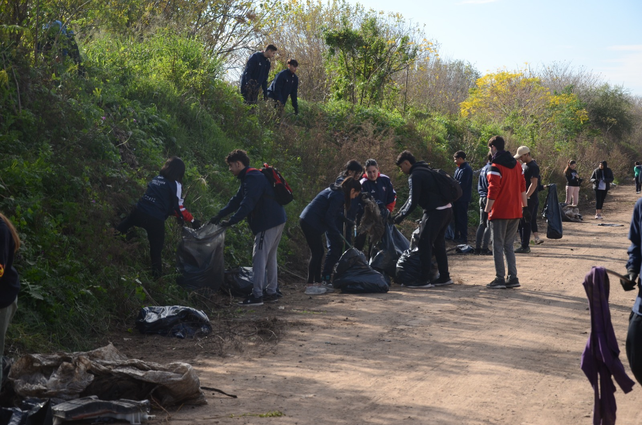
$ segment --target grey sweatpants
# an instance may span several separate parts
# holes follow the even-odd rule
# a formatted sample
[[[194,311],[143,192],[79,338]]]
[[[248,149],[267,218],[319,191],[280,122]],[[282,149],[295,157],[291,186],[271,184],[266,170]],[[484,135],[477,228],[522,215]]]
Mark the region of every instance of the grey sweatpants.
[[[0,309],[0,356],[4,356],[5,339],[6,333],[8,329],[10,323],[17,309],[17,296],[16,299],[8,306],[4,308]],[[2,368],[0,363],[0,382],[2,382],[3,374]]]
[[[277,268],[278,268],[277,259],[278,246],[284,229],[285,223],[284,223],[257,234],[256,233],[253,249],[253,274],[254,280],[253,293],[255,297],[262,297],[264,291],[272,295],[276,292],[278,283]]]
[[[493,239],[493,254],[496,273],[496,277],[502,280],[506,279],[516,278],[517,274],[515,254],[513,248],[513,243],[515,239],[519,225],[520,219],[495,219],[490,222],[491,224]],[[505,275],[504,258],[505,255],[508,271],[508,276]]]

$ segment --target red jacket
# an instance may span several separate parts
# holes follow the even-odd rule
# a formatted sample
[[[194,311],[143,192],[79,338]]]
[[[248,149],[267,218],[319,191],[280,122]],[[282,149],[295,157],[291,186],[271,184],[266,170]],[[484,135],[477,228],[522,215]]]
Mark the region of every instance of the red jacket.
[[[526,191],[525,182],[522,169],[508,151],[500,151],[493,159],[493,161],[487,173],[487,177],[489,185],[488,190],[488,198],[495,201],[489,213],[489,220],[498,219],[522,219],[522,193]]]

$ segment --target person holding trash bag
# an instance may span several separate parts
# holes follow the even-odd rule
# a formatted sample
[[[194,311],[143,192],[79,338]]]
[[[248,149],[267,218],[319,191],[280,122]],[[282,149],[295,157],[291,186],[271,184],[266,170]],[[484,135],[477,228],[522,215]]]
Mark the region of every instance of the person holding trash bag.
[[[432,170],[425,161],[417,161],[412,153],[407,150],[399,154],[396,160],[396,165],[401,169],[403,173],[409,175],[409,197],[399,212],[393,219],[394,224],[399,224],[419,205],[423,210],[423,216],[421,220],[419,241],[418,246],[422,264],[421,281],[404,284],[409,288],[428,288],[449,285],[453,283],[450,277],[445,242],[445,231],[453,216],[452,204],[444,200]],[[430,273],[433,253],[435,255],[440,276],[431,282]]]
[[[278,274],[277,253],[278,247],[286,221],[286,214],[284,208],[276,201],[274,191],[267,178],[260,170],[249,167],[250,159],[245,151],[236,148],[226,158],[229,169],[241,182],[238,191],[210,222],[223,227],[229,227],[236,224],[246,218],[255,238],[253,248],[253,293],[239,304],[245,306],[259,306],[266,302],[278,302]],[[221,220],[232,213],[234,213],[229,220]]]
[[[331,277],[333,269],[343,252],[343,242],[340,228],[336,225],[339,218],[348,221],[343,214],[344,205],[349,210],[352,206],[352,201],[360,194],[362,187],[358,180],[351,176],[345,178],[340,185],[334,184],[318,193],[314,199],[305,207],[300,216],[300,225],[311,252],[311,257],[308,267],[308,276],[305,294],[312,295],[318,295],[334,291],[331,282]],[[328,250],[322,268],[321,263],[324,251],[322,237],[325,232]]]
[[[382,213],[382,217],[387,217],[394,209],[396,202],[396,194],[391,181],[387,175],[380,173],[376,159],[368,159],[365,164],[365,172],[360,181],[362,188],[362,193],[370,195],[379,206]],[[365,233],[356,236],[354,247],[363,252],[367,235]],[[359,203],[359,209],[357,213],[357,223],[359,223],[363,214],[363,206]]]
[[[596,212],[595,219],[603,219],[602,212],[603,204],[611,184],[614,179],[613,173],[611,169],[607,167],[607,161],[601,161],[598,168],[593,171],[590,181],[593,183],[593,189],[596,195]]]
[[[149,182],[146,192],[126,218],[115,229],[124,235],[133,226],[145,229],[149,239],[152,271],[154,278],[159,278],[162,274],[162,265],[161,256],[165,233],[165,221],[169,215],[175,215],[181,223],[185,221],[190,222],[193,228],[197,228],[201,225],[183,205],[182,192],[182,182],[185,172],[185,163],[178,157],[171,157],[165,163],[157,176]]]
[[[14,256],[20,246],[20,240],[17,231],[9,219],[0,212],[0,356],[4,354],[5,337],[10,323],[17,309],[17,297],[20,287],[19,275],[13,266]],[[0,382],[2,382],[2,367],[0,367]]]

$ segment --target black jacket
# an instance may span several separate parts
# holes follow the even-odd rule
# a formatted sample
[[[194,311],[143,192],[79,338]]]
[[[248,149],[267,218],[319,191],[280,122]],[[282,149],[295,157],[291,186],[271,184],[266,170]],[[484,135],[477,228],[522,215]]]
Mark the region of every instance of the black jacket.
[[[5,308],[12,304],[16,298],[20,288],[20,284],[18,274],[16,270],[13,266],[15,245],[12,234],[7,224],[0,218],[0,308]]]
[[[593,190],[598,190],[599,181],[603,179],[606,184],[605,190],[608,191],[610,188],[610,184],[614,179],[613,173],[611,169],[607,167],[603,169],[598,168],[593,171],[590,181],[593,183]]]
[[[298,101],[297,97],[298,83],[298,77],[288,69],[286,69],[278,74],[269,87],[267,91],[269,97],[278,101],[284,106],[289,96],[291,96],[292,104],[295,110],[295,113],[298,114]]]
[[[408,179],[409,183],[409,198],[402,207],[399,214],[406,218],[418,205],[425,211],[429,211],[448,204],[441,196],[435,180],[427,163],[423,161],[418,161],[410,168],[410,175]]]
[[[265,56],[263,52],[257,52],[250,57],[247,62],[241,78],[241,91],[243,92],[247,85],[250,84],[254,88],[262,87],[264,97],[267,97],[267,81],[271,65],[269,59]]]

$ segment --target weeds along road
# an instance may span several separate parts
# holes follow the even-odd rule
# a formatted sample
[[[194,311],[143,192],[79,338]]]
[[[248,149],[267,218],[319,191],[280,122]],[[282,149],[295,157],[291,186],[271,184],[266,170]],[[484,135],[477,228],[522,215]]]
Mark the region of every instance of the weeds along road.
[[[564,223],[564,237],[560,240],[546,240],[543,245],[533,247],[530,255],[517,255],[521,289],[489,290],[484,286],[494,278],[492,257],[450,255],[449,260],[455,286],[414,291],[394,285],[389,294],[361,295],[330,294],[313,297],[303,295],[303,283],[286,288],[287,297],[278,304],[254,308],[243,316],[249,320],[272,317],[285,324],[284,336],[278,344],[248,343],[243,351],[233,350],[224,356],[213,355],[193,342],[175,342],[195,346],[183,358],[196,366],[203,386],[214,387],[239,396],[236,400],[206,390],[208,406],[187,407],[157,416],[156,423],[189,424],[548,424],[592,424],[593,390],[580,368],[580,360],[591,324],[582,281],[594,264],[623,272],[626,258],[628,226],[636,196],[632,187],[626,186],[610,192],[605,205],[603,222],[623,225],[619,227],[599,227],[589,206],[583,208],[584,223]],[[636,294],[623,292],[617,280],[611,279],[611,315],[622,353],[620,357],[631,377],[624,349],[629,314]],[[627,396],[618,388],[616,395],[619,424],[642,424],[642,390],[638,384]],[[166,356],[158,352],[159,361]],[[545,223],[540,232],[545,236]]]

